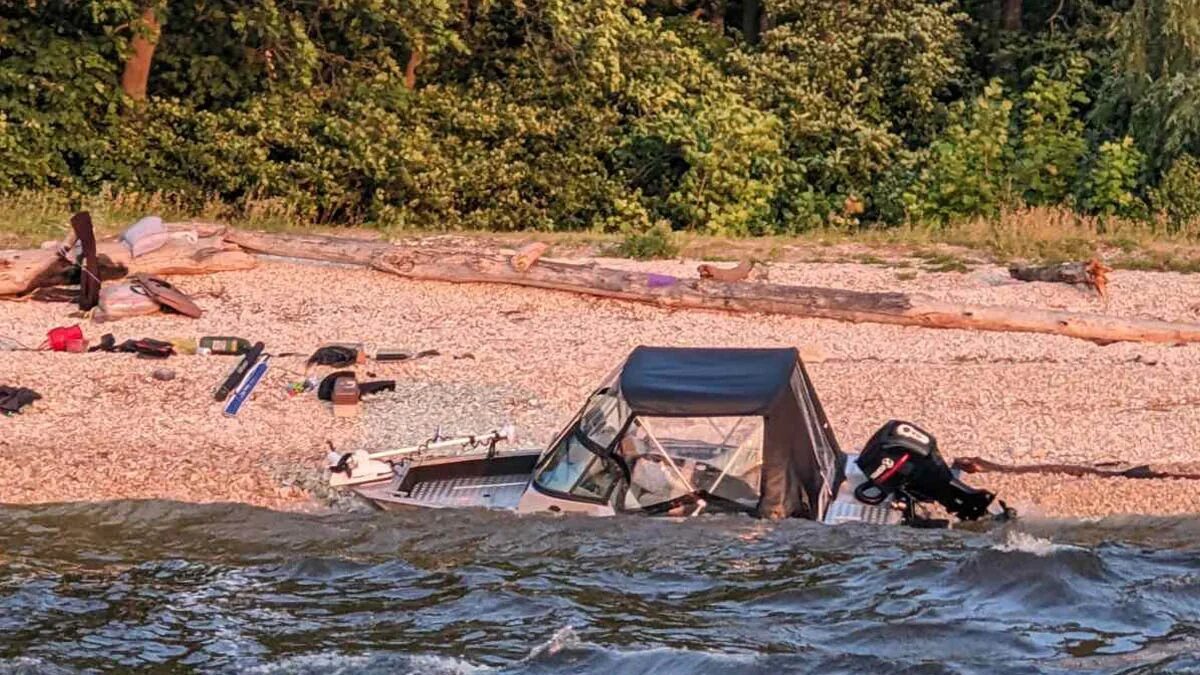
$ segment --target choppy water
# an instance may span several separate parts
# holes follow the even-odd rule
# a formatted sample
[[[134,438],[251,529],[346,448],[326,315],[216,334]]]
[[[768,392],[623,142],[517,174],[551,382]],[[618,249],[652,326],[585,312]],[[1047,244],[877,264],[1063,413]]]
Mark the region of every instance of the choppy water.
[[[919,531],[861,526],[831,528],[803,522],[767,523],[734,516],[685,521],[528,517],[478,512],[302,515],[230,505],[199,506],[160,502],[115,503],[0,509],[0,673],[50,673],[109,670],[281,673],[702,673],[1200,672],[1200,520],[1139,520],[1078,524],[1026,523],[989,533]]]

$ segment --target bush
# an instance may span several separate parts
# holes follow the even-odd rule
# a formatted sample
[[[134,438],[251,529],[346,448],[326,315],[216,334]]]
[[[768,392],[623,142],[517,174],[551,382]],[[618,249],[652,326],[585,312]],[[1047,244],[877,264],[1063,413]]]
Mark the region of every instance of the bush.
[[[26,0],[0,5],[0,195],[41,189],[71,195],[166,193],[197,209],[218,201],[242,211],[271,203],[296,218],[324,223],[504,230],[596,230],[625,233],[638,251],[662,229],[746,236],[908,221],[935,224],[996,213],[1008,204],[1079,205],[1096,214],[1143,215],[1147,194],[1177,229],[1198,211],[1196,143],[1200,83],[1184,33],[1167,35],[1168,61],[1144,69],[1111,69],[1114,39],[1100,27],[1124,11],[1111,3],[1026,3],[1027,27],[991,54],[962,11],[982,12],[986,3],[945,0],[775,0],[765,3],[757,41],[731,19],[750,3],[670,0],[408,0],[390,3],[313,0],[158,2],[164,29],[151,72],[149,101],[131,101],[120,91],[121,70],[145,3],[129,0]],[[1185,3],[1139,0],[1125,16],[1171,27],[1189,17]],[[988,79],[997,60],[1008,60],[1009,87]],[[1132,128],[1134,140],[1156,150],[1148,160],[1124,138]],[[1159,59],[1152,41],[1125,51]],[[1152,80],[1145,97],[1130,99],[1133,83]]]
[[[624,239],[616,250],[619,255],[639,259],[655,259],[670,258],[676,256],[680,250],[668,222],[660,222],[643,231],[631,231],[626,234]]]
[[[1185,231],[1191,234],[1200,234],[1196,227],[1200,224],[1200,161],[1188,154],[1174,161],[1158,186],[1152,193],[1151,202],[1155,211],[1165,218],[1171,231]]]
[[[776,232],[797,232],[837,220],[855,221],[840,207],[849,198],[870,205],[876,176],[889,171],[910,146],[928,144],[948,115],[946,100],[964,72],[965,48],[960,29],[966,17],[957,11],[957,3],[916,0],[874,0],[841,4],[824,0],[781,0],[770,3],[771,23],[758,48],[735,51],[729,57],[730,67],[740,78],[749,101],[778,117],[783,157],[781,184],[775,202]]]
[[[1090,212],[1098,215],[1131,218],[1144,217],[1145,205],[1135,193],[1143,166],[1144,158],[1129,136],[1119,141],[1109,141],[1101,144],[1083,185],[1082,205]]]
[[[912,189],[906,193],[905,200],[909,214],[919,220],[937,223],[979,215],[996,215],[1010,194],[1008,175],[1011,152],[1009,144],[1009,123],[1013,105],[1004,95],[1000,81],[991,81],[969,108],[956,106],[951,122],[941,137],[932,144],[924,168]]]
[[[1064,79],[1052,79],[1048,71],[1040,67],[1033,68],[1033,83],[1022,95],[1021,128],[1016,147],[1012,171],[1014,192],[1027,204],[1034,206],[1060,204],[1070,197],[1077,183],[1080,167],[1087,150],[1083,122],[1075,107],[1089,102],[1082,90],[1082,83],[1087,71],[1087,62],[1077,56],[1069,61]]]

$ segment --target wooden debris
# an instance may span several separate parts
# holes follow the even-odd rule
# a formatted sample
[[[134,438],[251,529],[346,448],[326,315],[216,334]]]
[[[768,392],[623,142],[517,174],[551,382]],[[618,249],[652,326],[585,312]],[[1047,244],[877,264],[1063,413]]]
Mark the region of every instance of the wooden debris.
[[[519,272],[525,272],[549,249],[549,245],[542,242],[534,242],[521,247],[511,259],[512,267]]]
[[[318,236],[231,232],[231,239],[250,250],[268,254],[365,265],[407,278],[458,283],[501,283],[653,304],[661,307],[767,313],[855,322],[867,322],[953,329],[1054,334],[1107,343],[1125,341],[1172,343],[1200,342],[1200,325],[1015,307],[958,305],[919,295],[899,293],[871,293],[827,288],[709,280],[669,278],[672,283],[663,283],[664,276],[602,267],[593,263],[581,264],[544,260],[523,273],[514,271],[504,255],[482,251],[435,247],[414,247],[381,242]]]
[[[1112,268],[1107,266],[1097,258],[1092,258],[1087,265],[1087,272],[1092,286],[1094,287],[1101,298],[1107,299],[1107,287],[1108,283],[1107,274],[1112,271]]]
[[[1041,464],[1021,465],[1006,465],[975,457],[963,457],[954,460],[953,467],[967,473],[992,472],[1014,474],[1063,474],[1075,477],[1091,476],[1138,479],[1177,479],[1200,480],[1200,474],[1183,472],[1172,472],[1155,470],[1148,465],[1137,465],[1125,469],[1105,468],[1101,465]]]
[[[218,237],[201,238],[194,243],[172,239],[160,249],[136,258],[131,257],[125,244],[112,240],[97,243],[97,255],[101,280],[119,279],[129,274],[140,273],[156,275],[206,274],[215,272],[251,269],[257,264],[256,258]],[[23,294],[37,288],[68,284],[74,261],[63,258],[55,249],[36,249],[34,250],[0,251],[0,296]]]
[[[1015,279],[1028,282],[1049,282],[1085,285],[1095,289],[1102,298],[1107,298],[1107,273],[1113,271],[1096,257],[1086,262],[1071,262],[1045,266],[1013,265],[1009,267],[1010,276]]]
[[[754,266],[753,261],[747,259],[740,261],[734,268],[722,268],[709,264],[702,264],[698,266],[698,271],[700,278],[727,282],[742,281],[748,277]]]
[[[1028,282],[1054,282],[1074,284],[1088,284],[1089,280],[1086,268],[1086,263],[1078,262],[1070,262],[1046,266],[1014,265],[1009,267],[1010,276],[1015,279]]]

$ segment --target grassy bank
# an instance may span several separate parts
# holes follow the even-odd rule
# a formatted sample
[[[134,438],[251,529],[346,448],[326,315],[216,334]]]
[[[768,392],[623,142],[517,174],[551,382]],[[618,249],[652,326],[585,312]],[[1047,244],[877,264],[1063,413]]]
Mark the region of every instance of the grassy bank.
[[[521,232],[453,231],[457,235],[482,237],[510,244],[535,238],[576,254],[702,259],[716,261],[730,261],[748,257],[764,261],[844,261],[947,272],[964,272],[979,264],[1020,261],[1053,262],[1100,257],[1115,268],[1200,273],[1200,239],[1188,233],[1171,232],[1161,223],[1119,219],[1098,219],[1055,207],[1005,211],[999,217],[958,222],[942,227],[925,226],[824,228],[789,237],[727,238],[680,232],[634,241],[620,235],[594,232]],[[168,220],[194,219],[227,223],[238,227],[271,231],[316,232],[390,238],[419,234],[451,233],[433,223],[418,229],[376,223],[354,228],[319,226],[302,220],[285,204],[275,201],[256,202],[237,210],[213,200],[198,207],[164,195],[103,194],[81,199],[53,193],[27,193],[0,197],[0,248],[34,247],[44,241],[61,238],[67,230],[67,218],[76,209],[89,209],[101,235],[112,235],[143,215],[156,214]]]

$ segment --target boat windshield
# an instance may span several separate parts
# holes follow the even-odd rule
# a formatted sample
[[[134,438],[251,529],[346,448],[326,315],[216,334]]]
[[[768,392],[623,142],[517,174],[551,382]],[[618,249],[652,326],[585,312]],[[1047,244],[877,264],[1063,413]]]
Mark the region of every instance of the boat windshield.
[[[763,455],[764,418],[760,417],[680,418],[637,417],[618,445],[617,451],[631,468],[630,485],[624,497],[624,509],[633,510],[662,504],[686,495],[703,492],[748,508],[754,507],[759,500]]]
[[[589,500],[602,500],[606,498],[612,485],[619,473],[615,463],[599,455],[612,445],[628,414],[628,408],[615,390],[607,388],[599,391],[588,402],[575,425],[558,442],[535,472],[533,480],[536,485],[549,491]]]

